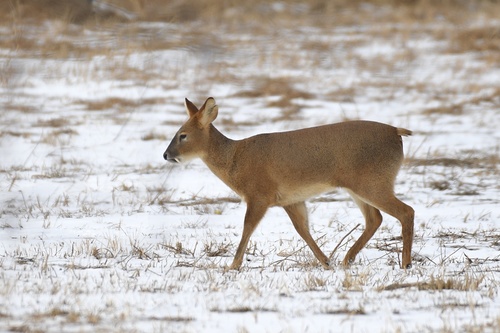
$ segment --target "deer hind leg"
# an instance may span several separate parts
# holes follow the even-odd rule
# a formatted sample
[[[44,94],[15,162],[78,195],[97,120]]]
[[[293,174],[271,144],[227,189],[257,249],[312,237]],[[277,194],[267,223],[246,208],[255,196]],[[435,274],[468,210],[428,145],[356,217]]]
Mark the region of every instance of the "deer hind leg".
[[[234,258],[232,263],[228,269],[234,270],[238,270],[241,266],[243,260],[244,254],[247,248],[249,240],[255,229],[265,214],[268,206],[252,202],[248,202],[244,222],[244,226],[242,236]]]
[[[283,207],[287,213],[291,220],[295,228],[298,233],[304,240],[310,248],[316,257],[325,268],[329,268],[329,259],[321,250],[311,235],[309,229],[307,210],[306,206],[304,202],[301,202]]]
[[[364,201],[368,203],[372,206],[394,217],[399,220],[402,226],[403,251],[402,256],[402,268],[411,268],[411,253],[413,240],[414,218],[414,212],[413,208],[407,205],[395,197],[392,187],[386,186],[387,187],[378,188],[374,190],[364,189],[360,191],[356,191],[356,194]]]
[[[406,269],[411,267],[411,253],[413,240],[414,228],[414,209],[393,196],[386,198],[381,198],[374,204],[383,211],[399,220],[402,226],[403,251],[402,254],[402,268]]]
[[[379,210],[364,201],[354,193],[350,191],[348,191],[351,196],[362,212],[365,219],[365,229],[362,234],[357,240],[351,248],[350,248],[343,261],[343,265],[347,266],[353,262],[356,256],[366,244],[372,237],[381,224],[382,220],[382,216]]]

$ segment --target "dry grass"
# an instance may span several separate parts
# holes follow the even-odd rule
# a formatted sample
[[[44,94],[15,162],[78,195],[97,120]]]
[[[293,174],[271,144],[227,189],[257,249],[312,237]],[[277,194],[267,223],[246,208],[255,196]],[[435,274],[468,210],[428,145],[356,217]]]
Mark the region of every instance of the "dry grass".
[[[0,9],[3,14],[3,18],[7,18],[19,20],[26,19],[58,19],[70,23],[84,23],[93,20],[107,20],[120,21],[120,17],[107,13],[97,12],[93,9],[90,1],[72,0],[38,0],[34,1],[26,0],[6,0],[0,5]]]
[[[271,96],[280,96],[281,98],[279,102],[273,102],[278,105],[283,105],[280,103],[286,103],[292,99],[296,98],[309,99],[315,97],[310,93],[295,88],[289,78],[275,78],[264,76],[266,77],[258,77],[253,80],[252,88],[251,89],[238,92],[235,96],[240,97],[253,98]]]
[[[344,307],[346,308],[334,309],[328,309],[320,312],[326,314],[331,315],[346,315],[350,316],[357,315],[366,315],[367,313],[362,307],[356,308],[352,308]]]
[[[134,15],[137,19],[144,20],[183,23],[201,21],[217,24],[226,24],[235,27],[258,26],[257,22],[263,19],[281,23],[293,20],[302,24],[325,26],[355,24],[362,20],[369,23],[377,19],[406,22],[430,22],[442,17],[452,22],[463,21],[464,17],[479,13],[490,18],[498,17],[498,7],[496,1],[490,0],[477,1],[472,4],[466,1],[456,0],[381,0],[361,1],[337,0],[333,1],[323,0],[286,0],[277,5],[264,0],[257,0],[247,4],[236,0],[197,0],[188,2],[155,0],[148,1],[140,0],[108,0],[107,3],[113,4]],[[60,19],[73,23],[86,24],[109,21],[122,22],[128,20],[116,12],[93,10],[89,2],[80,0],[6,0],[0,6],[0,10],[4,19],[8,18],[23,19],[27,18]],[[378,17],[373,15],[373,7],[385,6],[387,10],[378,13]]]
[[[375,59],[365,59],[351,51],[370,42],[370,36],[400,39],[403,44],[415,35],[428,34],[438,40],[446,40],[450,47],[445,52],[461,53],[474,52],[492,65],[498,64],[499,47],[498,28],[485,25],[477,27],[463,22],[474,22],[479,18],[500,17],[500,6],[493,1],[479,1],[473,5],[457,0],[430,1],[426,0],[405,1],[397,0],[347,1],[310,0],[306,2],[287,0],[274,5],[262,0],[249,4],[236,1],[198,0],[187,3],[177,1],[167,2],[158,0],[146,1],[140,0],[108,1],[136,15],[136,21],[159,21],[183,24],[181,29],[174,29],[166,35],[149,26],[127,23],[113,15],[94,13],[85,0],[37,0],[8,0],[0,5],[0,17],[11,32],[0,38],[0,48],[15,51],[18,57],[31,57],[55,59],[90,59],[99,55],[110,57],[134,53],[171,49],[189,50],[194,53],[208,49],[215,54],[232,53],[242,48],[252,48],[253,42],[218,37],[229,32],[242,32],[257,36],[273,36],[276,26],[293,31],[307,25],[326,32],[338,27],[362,24],[373,27],[362,34],[358,32],[346,32],[351,38],[335,42],[319,39],[296,41],[302,50],[310,50],[309,66],[320,69],[325,58],[335,66],[342,62],[376,74],[393,75],[405,69],[417,57],[410,48],[404,47],[390,56],[380,56]],[[277,120],[295,119],[301,110],[292,101],[297,98],[308,99],[314,97],[312,90],[298,89],[300,82],[294,82],[287,77],[274,78],[259,76],[244,80],[247,88],[233,95],[241,97],[258,98],[269,96],[280,96],[268,106],[280,108],[282,114]],[[136,68],[125,61],[118,63],[113,58],[113,68],[109,69],[114,78],[121,80],[136,80],[145,84],[155,79],[164,79],[167,73],[161,73],[155,68]],[[381,95],[380,100],[387,100],[402,82],[379,81],[375,82],[361,81],[356,87],[332,88],[330,95],[334,101],[353,103],[357,95],[364,93],[363,89],[378,85],[387,85],[388,94]],[[240,85],[244,79],[232,74],[234,65],[218,61],[205,73],[211,84],[219,82],[233,82]],[[130,108],[139,106],[132,101],[109,98],[103,101],[81,101],[88,110],[100,110],[112,108]],[[302,56],[291,49],[276,46],[269,56],[265,52],[259,55],[264,63],[274,57],[293,66]],[[14,84],[19,75],[17,66],[7,61],[0,69],[0,82],[4,85]],[[464,105],[446,103],[443,107],[425,110],[428,114],[446,113],[459,115],[464,112]],[[462,29],[440,27],[433,30],[418,29],[426,22],[435,22],[437,18],[450,23],[461,22]],[[87,39],[84,29],[102,32],[99,40]],[[47,30],[46,19],[61,22]],[[161,103],[161,100],[154,101],[142,100],[141,104]],[[387,8],[376,11],[378,15],[373,15],[373,8]],[[379,22],[390,22],[394,24],[380,26]]]
[[[78,133],[78,132],[72,129],[68,128],[65,128],[61,129],[53,130],[46,134],[44,134],[39,142],[47,144],[56,146],[58,145],[62,146],[69,145],[71,141],[71,137],[79,134]]]
[[[115,97],[110,97],[105,99],[99,100],[81,100],[79,103],[84,106],[86,110],[91,111],[99,111],[112,109],[120,111],[121,110],[127,110],[150,105],[163,104],[165,100],[161,98],[153,98],[131,99]]]
[[[156,140],[163,141],[167,141],[168,139],[168,137],[164,134],[157,133],[152,131],[141,137],[141,140],[146,141]]]
[[[162,247],[175,254],[178,255],[194,256],[194,250],[192,250],[186,249],[182,242],[176,242],[175,246],[168,244],[163,244]]]
[[[262,77],[258,77],[253,80],[252,88],[238,92],[233,96],[237,97],[252,98],[275,97],[279,98],[271,101],[266,104],[267,107],[277,108],[281,110],[281,114],[273,119],[273,121],[278,121],[289,120],[297,117],[300,111],[300,107],[294,103],[293,99],[310,99],[316,97],[312,93],[295,88],[293,83],[289,78],[279,77],[281,78]]]
[[[0,131],[0,137],[7,136],[19,137],[28,138],[32,136],[33,135],[27,132],[12,131],[8,130],[3,130],[5,131]]]
[[[442,155],[425,158],[416,158],[408,157],[406,161],[408,165],[419,173],[427,175],[426,180],[422,185],[437,191],[446,191],[447,194],[457,196],[477,196],[485,193],[491,185],[486,179],[497,176],[500,169],[500,159],[497,152],[473,151],[462,151],[459,157],[454,157],[450,156],[444,157]],[[428,174],[429,170],[434,170],[432,174]]]
[[[203,251],[207,257],[229,256],[230,256],[229,252],[234,246],[234,244],[230,243],[217,243],[211,242],[206,244],[205,243]]]
[[[335,101],[342,103],[354,103],[355,98],[358,93],[356,87],[350,86],[348,87],[341,87],[337,88],[334,90],[330,91],[326,97],[330,100]]]
[[[89,58],[96,54],[96,50],[93,46],[78,44],[68,40],[54,40],[52,36],[42,36],[42,39],[38,39],[19,35],[17,36],[13,36],[13,38],[0,40],[0,47],[5,48],[13,48],[19,51],[19,56],[22,56],[22,51],[31,56],[35,55],[38,57],[58,59],[77,58]],[[110,53],[110,48],[108,48],[106,53]],[[104,53],[102,48],[100,53]]]
[[[35,126],[42,127],[58,128],[65,127],[69,125],[70,125],[70,121],[66,118],[54,118],[46,120],[38,120]]]
[[[454,53],[473,52],[500,52],[500,26],[485,26],[483,27],[467,27],[463,29],[459,29],[453,32],[450,39],[450,46],[449,51]]]
[[[456,102],[449,104],[445,104],[441,106],[437,107],[428,108],[421,111],[422,114],[429,116],[450,115],[459,116],[472,111],[472,107],[480,105],[487,105],[494,109],[500,107],[500,88],[496,87],[488,88],[490,87],[471,87],[470,91],[476,90],[480,93],[478,95],[460,102]],[[488,89],[492,93],[480,94],[481,89]]]
[[[156,316],[147,318],[148,320],[155,321],[162,321],[179,323],[180,322],[188,322],[195,321],[195,318],[191,317],[172,316],[158,317],[160,316]]]
[[[479,289],[481,285],[484,281],[484,275],[480,275],[466,274],[465,276],[453,277],[437,277],[431,276],[430,280],[425,282],[405,283],[398,283],[392,284],[379,288],[379,291],[389,291],[398,289],[415,288],[419,290],[447,290],[470,291],[475,291]]]
[[[479,156],[467,156],[463,158],[438,157],[434,158],[423,159],[419,158],[407,158],[407,163],[411,166],[440,166],[449,167],[472,168],[478,168],[493,169],[497,168],[500,164],[500,158],[495,154],[478,157]]]

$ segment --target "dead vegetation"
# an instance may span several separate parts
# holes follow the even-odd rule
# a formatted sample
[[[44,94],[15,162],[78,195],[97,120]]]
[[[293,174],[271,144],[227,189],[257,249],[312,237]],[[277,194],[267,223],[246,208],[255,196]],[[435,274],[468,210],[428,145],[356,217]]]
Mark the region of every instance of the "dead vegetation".
[[[229,256],[230,256],[230,251],[234,246],[233,244],[229,243],[224,243],[220,244],[211,242],[204,245],[204,252],[206,256],[210,257]]]
[[[466,27],[453,32],[450,38],[450,46],[449,51],[454,53],[475,52],[500,52],[500,26],[486,26],[484,27]]]
[[[481,285],[484,281],[484,275],[472,275],[466,274],[465,277],[439,277],[431,276],[429,281],[410,283],[399,283],[391,284],[379,288],[379,291],[390,291],[398,289],[415,288],[419,290],[436,290],[440,291],[445,290],[471,291],[475,291],[479,289]]]
[[[500,164],[500,157],[496,154],[490,154],[492,155],[476,156],[465,156],[462,158],[440,157],[424,159],[422,158],[407,158],[407,162],[409,166],[439,166],[450,167],[469,168],[486,169],[493,170],[497,169]],[[463,154],[466,155],[471,155],[469,154]]]
[[[92,8],[91,2],[80,0],[63,1],[59,0],[8,0],[0,5],[0,11],[9,32],[0,37],[0,48],[15,51],[17,57],[35,57],[45,59],[92,59],[98,56],[113,58],[139,52],[154,52],[158,50],[188,50],[194,54],[207,54],[215,59],[224,55],[257,48],[262,51],[253,60],[265,65],[279,61],[292,67],[305,60],[299,50],[310,50],[306,64],[313,73],[323,67],[330,68],[347,64],[380,77],[377,81],[363,80],[354,86],[331,87],[327,93],[334,101],[353,103],[371,87],[387,86],[387,94],[380,95],[381,102],[393,97],[402,82],[385,79],[381,76],[394,76],[418,62],[419,56],[407,43],[416,36],[424,36],[447,43],[441,52],[473,54],[493,66],[499,63],[499,27],[487,23],[478,26],[477,21],[500,16],[500,6],[494,1],[484,0],[471,4],[458,0],[433,1],[423,0],[410,1],[396,0],[346,1],[311,0],[304,2],[289,0],[274,4],[261,0],[248,4],[235,1],[199,0],[187,3],[176,1],[109,0],[105,2],[135,15],[126,22]],[[244,87],[232,95],[237,97],[258,98],[279,95],[279,99],[269,102],[269,106],[278,108],[282,114],[277,120],[297,119],[301,109],[292,100],[314,98],[313,89],[297,88],[311,81],[312,77],[305,77],[304,81],[289,77],[273,77],[267,76],[242,78],[234,74],[234,62],[216,61],[205,74],[212,82],[233,82]],[[113,67],[107,69],[114,78],[121,80],[137,80],[146,85],[152,80],[160,80],[177,73],[160,73],[154,66],[138,68],[125,61],[111,61]],[[399,49],[391,55],[383,54],[367,60],[355,50],[371,45],[372,37],[394,40]],[[428,115],[448,114],[460,115],[468,111],[465,103],[451,103],[447,97],[442,106],[422,111]],[[110,99],[106,101],[81,101],[88,110],[135,107],[134,102]],[[313,27],[317,30],[310,38],[277,43],[281,38],[280,31],[298,31],[304,26]],[[322,33],[361,24],[367,28],[364,32],[346,31],[350,38],[334,40],[320,38]],[[0,69],[0,81],[6,84],[16,83],[18,65],[8,61]],[[139,23],[159,21],[182,25],[182,29],[162,31]],[[257,41],[219,37],[230,33],[252,34]],[[434,29],[421,28],[425,22],[434,23],[438,17],[440,25]],[[86,31],[100,32],[100,39],[87,38]],[[153,102],[145,99],[140,104],[149,104]],[[471,105],[488,101],[470,101]],[[62,23],[49,25],[48,20]],[[392,22],[388,26],[379,22]],[[493,101],[498,105],[498,97]]]
[[[252,98],[274,96],[281,96],[279,102],[272,102],[279,106],[287,101],[297,98],[307,99],[314,98],[313,94],[295,88],[289,78],[259,77],[253,80],[252,89],[240,91],[234,95],[237,97],[241,97]]]
[[[328,26],[335,24],[354,24],[358,18],[353,14],[355,10],[358,15],[368,18],[372,12],[370,6],[363,6],[366,2],[362,1],[336,0],[337,1],[317,0],[300,1],[292,0],[283,1],[281,7],[263,0],[259,0],[248,4],[237,1],[202,0],[192,1],[188,3],[175,1],[166,3],[160,0],[147,1],[135,0],[120,1],[116,0],[110,0],[109,3],[118,5],[125,10],[135,13],[142,20],[162,21],[179,23],[192,22],[197,20],[227,22],[240,25],[245,24],[255,25],[255,18],[272,17],[276,20],[287,20],[291,18],[301,20],[303,24],[319,23]],[[384,15],[384,19],[407,21],[432,21],[439,17],[443,17],[453,22],[461,21],[472,12],[483,11],[491,17],[495,17],[496,1],[478,1],[472,4],[459,0],[446,0],[437,2],[428,0],[372,0],[367,2],[373,6],[388,6],[392,10],[387,10],[377,15]],[[74,21],[97,19],[89,10],[88,6],[80,1],[43,0],[42,2],[56,4],[57,11],[51,15],[65,15]],[[102,15],[98,18],[116,19],[116,15]],[[61,2],[66,3],[62,7]]]
[[[451,115],[455,116],[459,116],[469,112],[474,112],[473,108],[482,105],[486,105],[491,108],[491,112],[495,112],[495,111],[500,105],[500,88],[496,87],[488,88],[490,87],[477,87],[479,95],[459,102],[447,103],[441,106],[437,107],[428,108],[421,111],[422,114],[428,116]],[[489,93],[481,93],[481,89],[486,89],[492,91]]]
[[[493,184],[485,180],[491,177],[495,177],[499,174],[500,166],[500,160],[496,152],[490,153],[479,151],[463,151],[460,157],[439,157],[417,158],[407,157],[407,165],[411,168],[411,172],[419,173],[426,176],[426,180],[422,185],[434,190],[444,192],[449,195],[461,197],[466,196],[478,196],[488,191]],[[434,170],[431,174],[427,174],[429,170]]]
[[[273,121],[280,121],[293,119],[297,117],[300,111],[300,106],[294,103],[294,99],[311,99],[315,97],[312,93],[295,88],[293,82],[288,78],[257,77],[249,82],[253,82],[250,89],[240,91],[233,96],[235,97],[252,98],[277,97],[265,105],[268,107],[280,109],[280,116],[275,117]]]
[[[58,128],[65,127],[69,125],[70,125],[70,121],[66,118],[54,118],[46,120],[38,120],[35,126],[42,127]]]
[[[427,0],[380,0],[360,1],[338,0],[334,1],[322,0],[312,0],[304,1],[290,0],[282,1],[279,5],[262,0],[258,0],[251,3],[242,3],[238,1],[200,0],[187,2],[177,1],[166,2],[161,0],[144,1],[140,0],[119,0],[97,1],[92,5],[91,1],[79,0],[6,0],[0,6],[4,19],[54,19],[86,25],[107,22],[123,22],[137,20],[158,21],[176,23],[190,23],[200,21],[207,22],[211,24],[220,23],[239,29],[250,26],[255,28],[260,20],[268,21],[270,19],[281,24],[294,21],[303,25],[329,27],[337,25],[349,25],[359,23],[361,19],[368,24],[376,20],[407,23],[422,22],[432,22],[439,18],[454,22],[461,22],[472,14],[479,14],[489,18],[498,17],[498,7],[496,1],[492,0],[477,1],[473,3],[460,0],[431,1]],[[482,37],[482,33],[471,31],[465,36]],[[373,8],[386,7],[373,16]],[[100,3],[105,3],[109,9],[104,9]]]
[[[141,107],[146,107],[152,105],[161,104],[165,102],[165,100],[161,98],[146,98],[132,99],[117,97],[109,97],[109,98],[98,100],[82,100],[78,102],[80,104],[85,107],[86,110],[91,111],[114,110],[120,111],[133,109]]]
[[[366,315],[367,313],[362,307],[356,308],[349,308],[345,307],[347,308],[332,309],[328,309],[324,311],[320,312],[322,313],[330,315],[346,315],[350,316],[357,315]]]
[[[119,21],[121,17],[111,12],[96,11],[93,7],[91,1],[79,0],[38,0],[34,1],[26,0],[8,0],[2,2],[0,9],[3,14],[3,18],[20,19],[29,19],[33,20],[46,19],[55,19],[64,21],[70,23],[76,23],[81,24],[93,20],[99,20],[103,21],[108,20]]]

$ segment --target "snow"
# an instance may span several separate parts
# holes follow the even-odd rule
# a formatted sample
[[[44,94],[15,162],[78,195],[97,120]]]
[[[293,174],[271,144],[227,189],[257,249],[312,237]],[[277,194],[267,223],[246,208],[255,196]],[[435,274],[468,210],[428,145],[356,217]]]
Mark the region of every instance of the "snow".
[[[500,233],[500,192],[498,161],[500,115],[498,95],[490,101],[465,104],[462,115],[420,113],[429,107],[440,107],[492,94],[499,87],[500,67],[474,71],[486,64],[470,54],[449,56],[438,51],[442,44],[424,35],[407,44],[416,58],[408,62],[404,73],[379,72],[352,66],[352,61],[334,61],[343,67],[309,71],[316,58],[312,51],[300,50],[300,42],[308,37],[308,29],[295,36],[280,36],[293,44],[282,50],[266,41],[243,35],[239,43],[269,50],[257,60],[251,48],[217,58],[217,52],[199,57],[191,50],[141,51],[80,59],[45,59],[25,56],[15,61],[24,73],[10,85],[0,87],[0,99],[4,105],[1,116],[0,159],[0,331],[90,332],[101,331],[132,332],[341,332],[497,331],[500,324]],[[227,271],[241,235],[245,205],[198,160],[182,166],[169,165],[161,158],[166,146],[186,117],[183,105],[184,96],[199,104],[212,95],[221,107],[215,125],[232,138],[359,118],[384,122],[412,129],[415,135],[404,139],[405,154],[412,159],[478,159],[478,163],[404,165],[397,180],[396,194],[416,210],[413,269],[399,269],[401,244],[399,222],[385,214],[383,225],[349,269],[340,267],[341,260],[362,231],[362,225],[349,236],[333,256],[333,270],[323,270],[280,208],[270,209],[252,237],[241,271]],[[231,75],[248,81],[254,76],[287,77],[317,94],[317,98],[291,100],[301,108],[295,118],[277,121],[281,109],[267,106],[276,97],[241,98],[235,94],[252,86],[244,82],[209,81],[214,75],[208,67],[226,63],[233,69]],[[325,253],[329,254],[363,217],[341,189],[308,203],[312,233]],[[400,49],[390,39],[369,39],[353,53],[368,61],[392,55]],[[354,102],[339,102],[326,96],[341,85],[355,88]],[[363,27],[354,30],[338,29],[350,34],[338,37],[335,31],[316,38],[332,42],[363,36]],[[135,102],[133,106],[117,103],[101,110],[87,109],[86,104],[111,98]],[[146,82],[132,75],[114,76],[130,68],[146,72],[154,70],[163,73]],[[175,24],[148,24],[149,30],[171,31],[175,40]],[[384,86],[356,86],[362,82],[383,82],[387,76],[398,82]],[[111,38],[95,32],[84,31],[89,40]],[[290,67],[287,56],[303,57],[296,67]],[[62,127],[50,127],[42,122],[64,119]],[[149,98],[159,98],[156,104],[141,103]],[[142,139],[149,133],[159,134],[151,140]],[[470,90],[471,80],[482,89]],[[238,41],[239,35],[229,34],[227,38]],[[411,88],[425,82],[425,89]],[[457,64],[470,64],[457,71]],[[432,184],[444,183],[442,190]]]

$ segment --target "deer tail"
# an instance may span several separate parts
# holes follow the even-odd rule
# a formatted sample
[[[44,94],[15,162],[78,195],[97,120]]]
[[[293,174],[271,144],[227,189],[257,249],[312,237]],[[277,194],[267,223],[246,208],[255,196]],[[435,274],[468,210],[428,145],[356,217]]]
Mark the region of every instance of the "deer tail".
[[[410,130],[402,128],[397,128],[397,134],[400,136],[411,136],[413,132]]]

